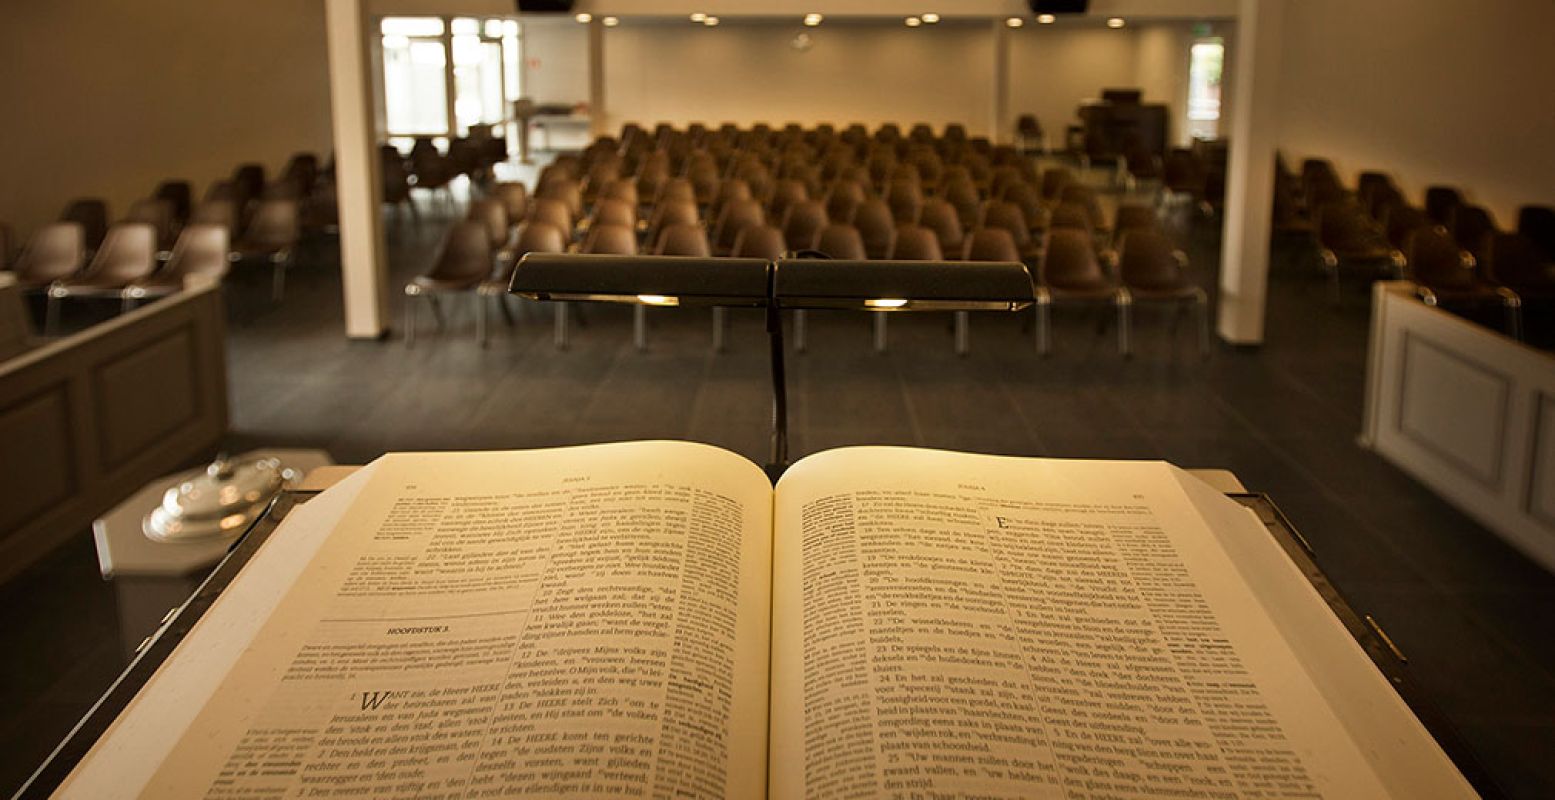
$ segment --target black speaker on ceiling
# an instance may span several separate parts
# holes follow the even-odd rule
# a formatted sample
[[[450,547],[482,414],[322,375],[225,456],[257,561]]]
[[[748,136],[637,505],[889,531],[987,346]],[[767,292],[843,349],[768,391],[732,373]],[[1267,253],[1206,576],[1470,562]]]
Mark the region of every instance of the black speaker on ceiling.
[[[1085,14],[1088,10],[1089,0],[1028,0],[1031,9],[1034,14],[1051,14],[1055,15],[1070,14]]]
[[[516,0],[517,11],[521,13],[568,13],[572,11],[574,4],[574,0]]]

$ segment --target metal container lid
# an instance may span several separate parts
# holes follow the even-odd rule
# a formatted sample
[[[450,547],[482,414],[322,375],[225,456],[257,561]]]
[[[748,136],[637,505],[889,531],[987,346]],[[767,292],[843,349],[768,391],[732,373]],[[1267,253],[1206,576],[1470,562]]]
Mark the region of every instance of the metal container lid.
[[[192,473],[164,494],[162,503],[145,517],[142,528],[147,537],[157,542],[184,542],[236,536],[264,511],[271,499],[299,477],[296,470],[283,467],[277,458],[262,458],[234,462],[222,456],[202,471]]]

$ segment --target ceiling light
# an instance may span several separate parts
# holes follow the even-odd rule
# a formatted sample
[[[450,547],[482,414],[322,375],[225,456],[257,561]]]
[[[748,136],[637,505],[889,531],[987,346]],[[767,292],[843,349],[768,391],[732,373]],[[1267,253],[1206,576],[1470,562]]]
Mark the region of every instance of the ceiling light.
[[[1024,24],[1024,20],[1019,17],[1010,17],[1005,20],[1006,26],[1010,28],[1021,28]]]
[[[612,16],[605,16],[602,21],[604,26],[609,27],[614,27],[619,25],[620,21],[618,17]]]
[[[915,16],[909,16],[903,22],[909,27],[917,27],[922,24],[922,20]]]
[[[697,23],[704,23],[708,15],[702,12],[695,12],[690,15],[690,21]]]
[[[703,25],[710,27],[717,26],[720,22],[719,17],[708,15],[703,21]]]
[[[1038,23],[1043,24],[1053,24],[1056,20],[1056,16],[1052,14],[1048,14],[1044,13],[1037,16]]]
[[[807,26],[814,27],[820,25],[824,18],[822,14],[818,13],[808,13],[803,19],[803,24]]]
[[[1113,17],[1108,19],[1106,24],[1110,28],[1118,29],[1124,27],[1125,23],[1125,19],[1118,17]]]
[[[592,21],[592,15],[586,12],[575,14],[575,20],[580,23],[588,23]]]
[[[923,23],[932,24],[938,23],[940,20],[940,15],[934,12],[929,12],[921,15],[921,19]]]

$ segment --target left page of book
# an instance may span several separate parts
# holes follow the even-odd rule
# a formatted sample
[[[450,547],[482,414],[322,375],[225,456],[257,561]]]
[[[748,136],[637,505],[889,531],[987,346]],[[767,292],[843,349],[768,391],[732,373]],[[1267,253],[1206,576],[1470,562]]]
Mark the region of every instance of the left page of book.
[[[644,442],[535,451],[389,455],[337,489],[354,494],[343,511],[328,492],[296,510],[60,788],[71,797],[493,797],[517,794],[760,796],[766,784],[771,488],[760,468],[729,452],[689,443]],[[257,633],[233,635],[246,617]]]

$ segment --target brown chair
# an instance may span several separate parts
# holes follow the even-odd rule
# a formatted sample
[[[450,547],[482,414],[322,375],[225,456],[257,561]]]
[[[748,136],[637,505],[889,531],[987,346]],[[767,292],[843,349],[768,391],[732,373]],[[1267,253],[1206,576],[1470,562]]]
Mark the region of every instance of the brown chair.
[[[868,195],[863,185],[853,180],[839,179],[833,183],[825,198],[825,205],[828,216],[832,221],[851,224],[859,206],[867,199]]]
[[[67,205],[59,218],[60,222],[73,222],[79,224],[84,238],[84,246],[88,252],[94,251],[101,246],[106,235],[109,223],[109,216],[106,201],[99,198],[78,198]]]
[[[574,229],[572,217],[566,205],[563,201],[551,198],[538,198],[530,203],[528,219],[532,221],[544,222],[564,231],[569,240],[573,239]]]
[[[1531,240],[1540,250],[1546,260],[1555,261],[1555,208],[1545,206],[1527,205],[1519,208],[1517,232]]]
[[[785,251],[785,244],[782,230],[775,226],[764,224],[745,225],[737,235],[729,255],[738,258],[760,258],[768,260],[776,260],[782,257]]]
[[[87,261],[83,226],[77,222],[55,222],[41,227],[34,232],[14,265],[14,271],[19,287],[26,290],[39,290],[79,272]]]
[[[570,224],[574,225],[583,218],[584,204],[580,184],[574,179],[558,179],[541,186],[535,194],[539,198],[560,201],[568,211]]]
[[[943,253],[961,253],[965,232],[956,209],[943,199],[937,197],[926,200],[920,218],[920,225],[934,231]]]
[[[711,248],[704,228],[698,224],[676,223],[663,228],[654,247],[654,255],[705,258],[711,256]],[[716,352],[723,352],[726,330],[726,308],[714,307],[712,317],[713,347]],[[646,308],[639,305],[633,310],[637,317],[645,316]]]
[[[1521,298],[1513,289],[1493,284],[1480,275],[1474,256],[1459,246],[1450,233],[1438,227],[1424,227],[1413,232],[1406,247],[1407,277],[1416,283],[1418,295],[1425,304],[1434,307],[1463,308],[1495,303],[1503,307],[1507,335],[1522,339]]]
[[[1335,303],[1340,299],[1339,277],[1341,264],[1368,267],[1374,270],[1378,265],[1387,265],[1397,272],[1403,269],[1403,257],[1389,242],[1384,228],[1376,223],[1355,200],[1343,200],[1322,205],[1315,220],[1315,233],[1323,266],[1330,279]]]
[[[155,231],[159,258],[166,259],[178,235],[178,225],[175,219],[172,205],[169,201],[151,196],[133,202],[121,222],[139,222],[152,225]]]
[[[767,209],[770,216],[777,219],[783,219],[789,207],[810,199],[808,190],[805,184],[799,180],[789,179],[778,180],[775,185]]]
[[[920,184],[908,181],[895,181],[890,183],[885,193],[886,201],[891,209],[893,220],[899,225],[916,224],[920,218],[924,202],[924,196]]]
[[[223,225],[194,223],[184,227],[173,247],[168,262],[159,270],[126,286],[122,295],[127,306],[132,307],[142,300],[159,298],[182,290],[188,278],[197,276],[212,280],[219,280],[226,274],[229,265],[230,239],[228,230]]]
[[[1023,154],[1035,153],[1047,153],[1046,137],[1037,117],[1031,114],[1022,114],[1017,118],[1015,131],[1016,145]]]
[[[590,222],[591,226],[606,224],[621,225],[636,228],[638,224],[637,211],[636,207],[622,200],[606,198],[596,202]],[[694,211],[695,205],[686,201],[677,202],[672,202],[668,205],[689,205]]]
[[[1495,283],[1508,287],[1526,301],[1548,302],[1555,299],[1555,261],[1546,256],[1534,240],[1520,233],[1498,233],[1489,240],[1487,250],[1486,277]]]
[[[1056,206],[1059,202],[1064,189],[1075,181],[1074,175],[1069,169],[1061,167],[1055,167],[1044,170],[1042,175],[1041,192],[1044,199],[1048,204]]]
[[[1475,256],[1476,260],[1483,262],[1485,258],[1487,245],[1490,238],[1500,232],[1488,210],[1480,206],[1464,204],[1453,209],[1448,229],[1459,246]]]
[[[1138,204],[1122,204],[1117,208],[1112,241],[1114,249],[1120,246],[1125,234],[1132,230],[1160,231],[1159,218],[1155,209],[1149,206]]]
[[[1111,232],[1111,227],[1102,208],[1096,191],[1088,186],[1073,184],[1064,189],[1060,197],[1060,205],[1073,204],[1083,207],[1089,216],[1093,233],[1105,235]]]
[[[974,231],[966,238],[961,256],[963,260],[970,261],[1018,262],[1022,260],[1020,250],[1013,235],[1003,227],[984,227]],[[955,318],[955,348],[958,355],[965,355],[970,350],[969,312],[957,311]]]
[[[498,182],[494,188],[494,194],[502,202],[510,220],[514,222],[525,219],[528,215],[530,200],[529,194],[524,184],[517,182]]]
[[[568,237],[564,231],[552,224],[541,221],[528,221],[519,225],[512,246],[512,257],[499,266],[499,270],[479,284],[477,294],[483,303],[485,298],[497,297],[497,306],[510,326],[514,322],[508,303],[511,278],[518,261],[529,253],[563,253],[567,251]],[[555,322],[554,341],[558,350],[567,346],[569,303],[559,300],[555,305]],[[487,343],[482,339],[482,347]]]
[[[13,238],[14,234],[8,225],[0,222],[0,271],[8,271],[12,268],[14,251]]]
[[[788,250],[796,252],[815,248],[820,231],[829,224],[824,204],[818,200],[805,200],[790,206],[782,219],[782,226]]]
[[[895,260],[944,261],[944,256],[938,238],[932,229],[914,224],[901,225],[895,229],[894,243],[889,258]],[[882,312],[874,314],[874,347],[877,352],[885,352],[887,345],[887,314]]]
[[[815,249],[832,259],[851,260],[864,260],[868,258],[863,238],[857,228],[850,223],[832,222],[821,231],[816,244]]]
[[[1209,330],[1207,293],[1187,279],[1186,273],[1187,257],[1165,234],[1154,228],[1140,226],[1124,230],[1119,249],[1119,270],[1125,298],[1120,305],[1120,340],[1124,355],[1132,355],[1132,308],[1139,302],[1171,303],[1180,311],[1185,305],[1192,304],[1198,317],[1200,354],[1207,357],[1209,351]]]
[[[1047,230],[1050,224],[1050,211],[1043,202],[1039,190],[1034,185],[1022,182],[1007,186],[1001,198],[1005,203],[1011,203],[1020,208],[1032,237],[1038,237]]]
[[[490,245],[493,255],[494,269],[501,271],[504,264],[515,257],[509,246],[512,240],[512,230],[505,204],[497,197],[485,197],[471,203],[467,219],[483,222],[488,232]]]
[[[754,198],[731,200],[725,205],[713,229],[713,244],[715,254],[722,255],[727,254],[733,247],[736,238],[742,229],[748,225],[762,225],[766,223],[766,215],[760,202]]]
[[[1013,203],[1001,201],[989,201],[983,208],[980,224],[982,228],[1000,228],[1008,231],[1013,238],[1020,254],[1019,259],[1033,264],[1040,258],[1042,245],[1040,240],[1032,236],[1025,213]]]
[[[982,201],[980,194],[969,176],[948,179],[941,189],[940,196],[956,210],[964,230],[978,225]]]
[[[411,194],[410,174],[396,151],[392,155],[384,154],[380,176],[381,188],[381,201],[397,209],[409,210],[411,218],[419,222],[419,210]],[[236,235],[236,226],[238,219],[236,206],[231,196],[224,197],[213,195],[214,185],[204,199],[204,203],[215,202],[227,202],[232,206],[233,216],[233,225],[231,229]]]
[[[627,226],[606,224],[592,227],[588,231],[580,248],[581,252],[588,254],[632,256],[639,253],[635,229]],[[637,350],[644,350],[647,345],[645,307],[637,304],[634,308],[634,344]]]
[[[439,331],[446,325],[436,297],[441,294],[470,293],[475,302],[478,341],[485,342],[485,320],[484,305],[476,290],[492,273],[492,256],[489,231],[482,221],[464,220],[454,224],[445,236],[430,271],[418,276],[405,286],[406,304],[406,329],[405,340],[407,347],[413,346],[416,330],[416,297],[425,297],[432,309]]]
[[[1407,245],[1410,235],[1419,228],[1432,226],[1423,210],[1401,202],[1390,207],[1385,212],[1381,221],[1386,239],[1395,250],[1401,253]]]
[[[897,227],[890,207],[881,198],[870,198],[860,205],[854,216],[854,223],[863,238],[868,259],[878,260],[890,258],[895,245]]]
[[[45,320],[45,335],[53,335],[58,326],[59,302],[70,297],[117,297],[121,299],[121,310],[128,310],[130,303],[123,293],[128,286],[151,275],[158,267],[156,231],[151,224],[138,222],[121,222],[110,227],[104,241],[85,270],[75,275],[57,280],[48,287]]]
[[[285,274],[300,236],[300,224],[297,201],[282,199],[262,201],[235,246],[234,261],[241,261],[261,258],[271,262],[273,271],[272,299],[279,301],[283,297]]]
[[[1056,303],[1109,304],[1118,308],[1121,327],[1127,297],[1116,280],[1105,272],[1098,259],[1092,238],[1082,230],[1070,228],[1053,228],[1049,233],[1036,289],[1037,345],[1039,353],[1045,355],[1049,352],[1051,335],[1050,310]],[[1126,339],[1120,331],[1119,352],[1125,352]]]
[[[152,197],[167,201],[171,210],[175,223],[179,226],[186,224],[193,209],[193,193],[191,184],[187,181],[177,180],[169,180],[161,183],[153,193]]]
[[[1437,185],[1426,188],[1424,211],[1434,224],[1446,226],[1450,224],[1453,212],[1456,208],[1464,203],[1462,193],[1455,187]]]

